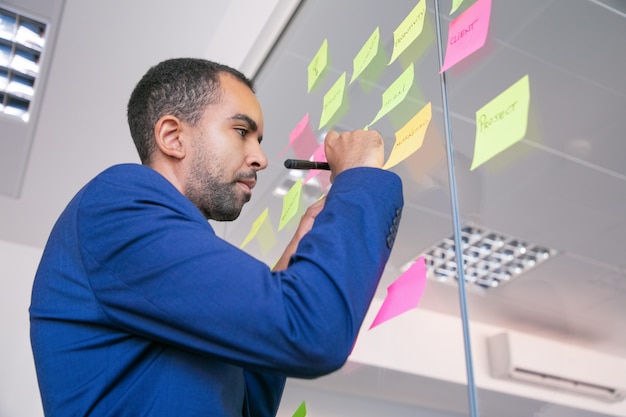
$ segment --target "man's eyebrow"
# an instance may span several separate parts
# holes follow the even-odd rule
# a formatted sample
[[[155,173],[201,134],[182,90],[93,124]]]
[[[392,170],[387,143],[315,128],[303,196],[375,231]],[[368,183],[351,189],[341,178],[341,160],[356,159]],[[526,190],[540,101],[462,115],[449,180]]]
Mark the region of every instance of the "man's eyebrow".
[[[242,121],[246,123],[252,132],[253,131],[257,131],[258,129],[257,123],[251,118],[248,116],[244,114],[239,113],[230,117],[230,120],[237,121]]]

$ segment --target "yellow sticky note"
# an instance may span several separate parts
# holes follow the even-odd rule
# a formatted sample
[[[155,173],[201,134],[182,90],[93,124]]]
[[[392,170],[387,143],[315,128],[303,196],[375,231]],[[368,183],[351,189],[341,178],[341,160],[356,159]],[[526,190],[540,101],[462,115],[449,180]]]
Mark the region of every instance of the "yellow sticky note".
[[[424,24],[426,8],[426,4],[425,0],[420,0],[413,10],[411,11],[394,32],[394,46],[392,55],[389,64],[393,63],[408,47],[412,43],[413,43],[422,32]]]
[[[310,92],[320,78],[324,72],[328,64],[328,40],[324,38],[324,41],[308,66],[308,88],[307,92]]]
[[[298,179],[284,197],[283,202],[283,206],[278,229],[280,231],[295,215],[298,211],[299,205],[303,184],[302,179]]]
[[[263,254],[267,255],[271,250],[278,242],[275,232],[269,217],[262,222],[258,232],[256,236],[256,240]]]
[[[380,38],[380,29],[377,27],[358,53],[353,60],[353,71],[350,83],[352,83],[369,65],[376,56],[377,57]]]
[[[413,84],[414,76],[414,67],[412,62],[407,69],[394,81],[382,95],[382,106],[372,122],[368,126],[370,126],[389,112],[404,100]]]
[[[268,217],[269,209],[265,207],[265,209],[257,218],[253,223],[251,229],[241,245],[240,244],[240,249],[243,249],[257,234],[261,228],[261,227]]]
[[[451,15],[458,9],[463,2],[465,0],[453,0],[451,9],[450,14]]]
[[[429,102],[410,120],[399,130],[395,133],[396,141],[388,159],[382,169],[388,169],[398,164],[415,152],[422,146],[426,131],[432,117],[431,103]]]
[[[346,77],[346,73],[344,72],[324,96],[323,101],[323,106],[319,128],[320,129],[326,125],[340,108],[342,104],[345,93]]]
[[[476,112],[476,136],[473,160],[469,170],[473,170],[496,155],[505,150],[520,140],[526,135],[530,98],[529,77],[526,75]]]

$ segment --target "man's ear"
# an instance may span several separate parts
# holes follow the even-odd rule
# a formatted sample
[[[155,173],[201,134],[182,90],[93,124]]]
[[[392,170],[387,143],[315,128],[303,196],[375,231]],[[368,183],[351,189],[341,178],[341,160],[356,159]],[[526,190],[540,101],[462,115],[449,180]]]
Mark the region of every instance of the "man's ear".
[[[154,130],[154,134],[157,148],[165,155],[178,159],[184,159],[186,152],[185,145],[187,144],[182,140],[183,126],[183,122],[176,117],[171,115],[166,115],[159,119],[155,125]]]

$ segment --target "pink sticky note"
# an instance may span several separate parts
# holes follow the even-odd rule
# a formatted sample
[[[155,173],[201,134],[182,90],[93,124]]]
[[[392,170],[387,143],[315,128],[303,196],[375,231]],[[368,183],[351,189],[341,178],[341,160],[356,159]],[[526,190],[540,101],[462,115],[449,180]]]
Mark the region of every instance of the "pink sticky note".
[[[386,297],[370,328],[370,329],[403,313],[418,306],[426,286],[426,269],[424,257],[420,257],[417,261],[388,287],[388,292]]]
[[[491,4],[491,0],[478,0],[462,14],[451,22],[449,26],[447,47],[443,66],[440,72],[445,71],[483,46],[486,41],[490,19]]]
[[[279,158],[282,158],[289,147],[293,147],[296,157],[300,159],[308,159],[315,150],[317,146],[317,141],[309,123],[309,115],[307,112],[305,115],[298,123],[292,131],[289,136],[290,141],[286,148],[280,154]]]
[[[327,160],[325,154],[324,144],[322,144],[315,150],[313,154],[312,161],[319,162],[327,162]],[[311,179],[316,176],[320,174],[321,170],[309,170],[307,177],[304,179],[303,183],[306,183],[305,184]]]

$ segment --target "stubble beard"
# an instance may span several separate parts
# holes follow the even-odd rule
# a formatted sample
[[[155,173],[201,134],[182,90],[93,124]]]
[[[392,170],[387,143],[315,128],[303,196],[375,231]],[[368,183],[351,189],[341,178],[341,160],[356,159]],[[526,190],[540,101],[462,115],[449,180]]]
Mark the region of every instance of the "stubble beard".
[[[250,200],[250,193],[240,197],[238,190],[238,177],[231,181],[224,181],[219,174],[227,171],[214,155],[210,155],[204,150],[196,149],[195,157],[190,175],[185,186],[185,195],[203,214],[207,220],[224,221],[231,221],[237,219],[245,203]]]

